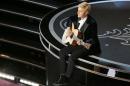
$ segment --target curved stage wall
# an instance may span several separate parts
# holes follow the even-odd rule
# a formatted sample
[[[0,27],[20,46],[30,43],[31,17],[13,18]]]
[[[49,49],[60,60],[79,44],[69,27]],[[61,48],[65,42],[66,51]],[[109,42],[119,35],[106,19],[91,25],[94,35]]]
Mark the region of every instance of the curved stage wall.
[[[130,44],[130,1],[128,0],[117,0],[115,1],[106,1],[94,2],[90,3],[92,7],[91,11],[91,15],[97,20],[98,26],[98,36],[99,38],[102,51],[101,55],[99,56],[90,55],[89,59],[87,59],[79,58],[79,64],[76,65],[76,67],[82,70],[99,75],[105,77],[123,81],[128,82],[130,82],[130,72],[130,57],[129,59],[130,53],[129,54]],[[53,57],[59,58],[58,53],[59,55],[59,50],[65,46],[61,42],[61,38],[65,28],[66,28],[66,20],[69,16],[74,14],[75,12],[76,14],[76,8],[78,3],[72,3],[74,4],[67,5],[52,12],[45,16],[42,20],[40,26],[40,36],[41,42],[46,49],[50,52]],[[94,67],[96,67],[101,68],[99,69],[104,71],[96,71],[95,72]],[[114,73],[114,76],[110,74],[109,76],[110,71],[111,72]],[[91,68],[89,67],[92,66]]]

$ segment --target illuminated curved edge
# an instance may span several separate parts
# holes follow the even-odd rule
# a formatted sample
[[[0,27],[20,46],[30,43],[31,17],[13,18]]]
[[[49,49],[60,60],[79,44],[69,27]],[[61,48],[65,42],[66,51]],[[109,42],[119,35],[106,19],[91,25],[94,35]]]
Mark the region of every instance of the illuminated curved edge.
[[[81,58],[78,58],[79,61],[86,63],[91,65],[96,66],[100,68],[109,69],[113,69],[113,70],[125,73],[130,74],[130,72],[123,70],[111,67],[107,66],[106,66],[99,64],[89,61],[85,60]],[[97,72],[96,71],[85,68],[78,65],[76,65],[76,67],[82,70],[82,68],[84,68],[86,72],[86,69],[88,73],[89,72],[91,71],[91,73],[96,74],[101,76],[115,79],[124,81],[129,82],[130,82],[130,79],[127,79],[119,77],[111,77],[106,75],[108,74]],[[42,40],[42,38],[40,35],[40,40],[42,44],[45,48],[46,49],[48,50],[46,51],[50,51],[50,53],[54,56],[59,59],[59,56],[58,56],[51,51],[50,50],[50,49],[45,46]]]
[[[39,34],[40,32],[39,36],[40,34],[49,45],[50,47],[50,45],[56,49],[56,50],[60,51],[60,49],[50,42],[46,39],[42,33],[41,28],[41,24],[42,20],[39,25]],[[44,15],[43,20],[45,17]],[[51,52],[50,50],[49,52]],[[47,13],[47,15],[48,15],[48,14]],[[47,50],[48,50],[48,49],[47,48]],[[53,53],[53,55],[54,55],[54,54]]]

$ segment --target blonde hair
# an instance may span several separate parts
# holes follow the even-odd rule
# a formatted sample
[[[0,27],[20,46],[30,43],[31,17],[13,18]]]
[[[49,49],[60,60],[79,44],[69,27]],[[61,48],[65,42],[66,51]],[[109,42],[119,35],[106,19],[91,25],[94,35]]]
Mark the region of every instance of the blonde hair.
[[[78,7],[79,8],[81,8],[89,12],[91,8],[90,4],[87,3],[87,2],[83,2],[79,4]]]

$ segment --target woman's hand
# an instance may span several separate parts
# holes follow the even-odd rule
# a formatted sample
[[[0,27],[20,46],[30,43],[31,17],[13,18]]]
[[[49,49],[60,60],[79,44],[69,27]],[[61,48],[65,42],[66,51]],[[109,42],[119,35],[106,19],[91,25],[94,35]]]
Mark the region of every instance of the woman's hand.
[[[84,43],[84,47],[88,49],[90,49],[91,45],[90,43]]]
[[[73,33],[74,33],[75,36],[77,36],[79,31],[77,30],[79,29],[75,29],[73,22],[72,24],[72,28],[71,28]]]
[[[81,45],[81,40],[78,40],[77,43],[79,45]]]
[[[66,32],[66,36],[69,37],[73,34],[72,30],[69,28],[71,27],[67,28]]]

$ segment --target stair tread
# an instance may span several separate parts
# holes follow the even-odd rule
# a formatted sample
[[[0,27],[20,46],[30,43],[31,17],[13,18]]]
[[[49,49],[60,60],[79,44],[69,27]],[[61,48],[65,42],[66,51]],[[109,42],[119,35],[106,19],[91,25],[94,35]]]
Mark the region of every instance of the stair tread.
[[[3,25],[5,24],[5,26],[16,27],[18,27],[18,29],[29,31],[34,33],[38,33],[39,31],[39,27],[38,29],[39,25],[39,22],[25,17],[12,14],[9,14],[5,12],[0,12],[0,16],[1,14],[0,19],[0,24],[4,24]]]
[[[7,27],[5,26],[1,26],[0,24],[0,30],[1,28],[0,34],[0,38],[4,38],[3,39],[18,43],[19,44],[21,44],[36,48],[37,49],[44,51],[44,49],[40,41],[39,36],[38,34],[35,34],[21,31],[14,28]]]
[[[10,1],[4,2],[4,1],[0,3],[0,9],[8,10],[11,11],[24,14],[32,16],[39,18],[42,18],[44,14],[48,13],[50,9],[51,12],[52,9],[46,7],[35,5],[28,3],[20,1],[17,1],[13,0],[15,1]]]
[[[13,75],[19,77],[20,77],[27,80],[33,81],[39,83],[44,83],[45,85],[45,77],[46,79],[45,75],[45,71],[36,67],[32,66],[22,63],[18,62],[8,59],[4,58],[0,56],[0,72],[2,72]]]
[[[47,6],[55,9],[56,9],[63,5],[64,5],[64,4],[55,0],[22,0],[25,1],[35,3],[37,3],[38,5],[38,3],[42,5],[49,5]]]
[[[0,54],[8,55],[9,56],[13,59],[17,61],[17,60],[20,61],[21,61],[28,64],[33,65],[40,68],[45,67],[45,52],[42,52],[34,50],[20,46],[13,44],[8,43],[4,41],[0,40],[0,46],[1,50],[0,48]]]

